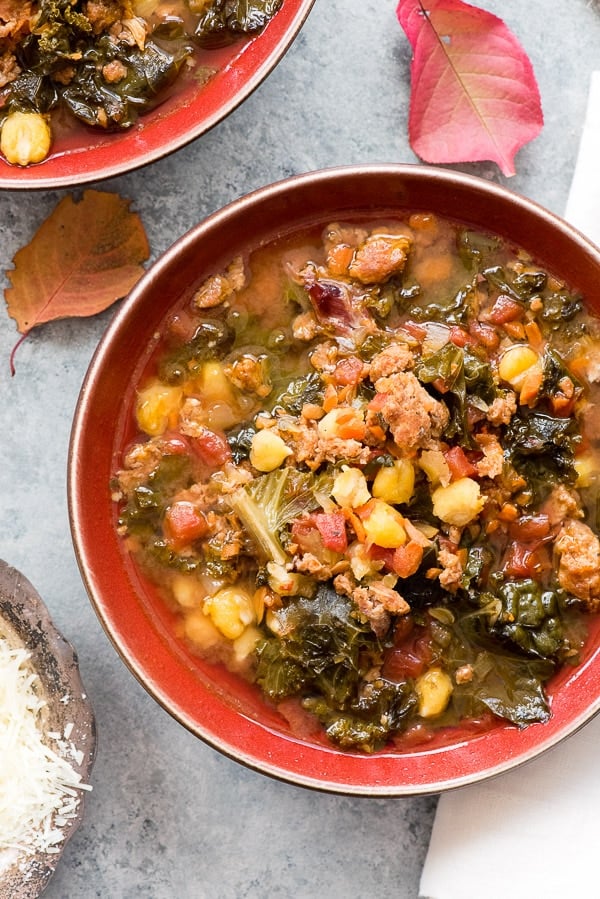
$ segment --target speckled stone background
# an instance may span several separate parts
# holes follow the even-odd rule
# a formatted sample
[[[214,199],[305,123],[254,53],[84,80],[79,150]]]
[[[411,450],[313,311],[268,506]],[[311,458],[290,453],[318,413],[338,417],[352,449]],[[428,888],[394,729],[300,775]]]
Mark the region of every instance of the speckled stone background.
[[[415,899],[435,809],[435,797],[398,800],[342,797],[315,793],[279,783],[237,765],[191,736],[155,704],[120,661],[91,609],[76,566],[67,517],[65,479],[71,418],[87,365],[111,312],[95,318],[43,326],[19,348],[16,377],[9,376],[8,357],[16,338],[14,323],[3,313],[0,322],[0,557],[22,570],[42,594],[56,622],[79,652],[82,674],[97,715],[100,745],[84,822],[72,840],[44,896],[48,899],[269,899],[326,897]],[[395,0],[317,0],[302,33],[275,71],[239,109],[204,137],[175,154],[144,169],[94,186],[131,198],[147,229],[154,257],[207,214],[249,190],[288,175],[337,164],[368,162],[417,162],[407,139],[410,48],[395,18]],[[503,17],[529,52],[539,82],[545,116],[543,134],[517,154],[517,175],[507,181],[491,163],[455,167],[500,182],[561,214],[564,209],[584,117],[590,72],[600,66],[600,10],[588,0],[481,0],[479,5]],[[2,272],[66,191],[25,193],[0,192],[0,260]]]

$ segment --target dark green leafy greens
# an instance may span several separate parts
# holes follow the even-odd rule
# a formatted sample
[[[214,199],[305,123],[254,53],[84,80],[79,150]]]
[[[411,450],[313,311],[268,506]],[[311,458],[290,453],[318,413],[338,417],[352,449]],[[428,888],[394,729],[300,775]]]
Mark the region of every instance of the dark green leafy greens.
[[[195,32],[196,38],[203,47],[216,47],[225,45],[232,42],[240,34],[252,35],[262,31],[269,21],[281,7],[283,0],[215,0],[206,10],[201,13]]]
[[[457,437],[467,444],[471,444],[467,416],[468,412],[467,403],[474,398],[486,404],[492,401],[496,392],[490,365],[465,348],[458,347],[453,342],[448,342],[438,350],[419,362],[415,369],[416,376],[424,385],[434,385],[438,380],[444,383],[444,400],[450,411],[451,419],[445,431],[445,436],[449,438]]]
[[[538,500],[542,499],[557,482],[573,484],[577,477],[574,465],[575,459],[575,450],[581,438],[577,425],[572,418],[559,418],[537,410],[527,410],[521,406],[507,427],[506,442],[510,461],[514,467],[526,480],[529,487]]]
[[[415,691],[408,682],[394,683],[378,678],[372,683],[363,684],[367,671],[381,655],[382,647],[368,624],[360,620],[350,599],[339,595],[329,588],[322,587],[314,599],[296,598],[277,613],[279,636],[265,639],[258,647],[257,682],[268,696],[275,701],[300,693],[304,696],[303,705],[322,721],[331,740],[346,749],[373,751],[383,745],[391,733],[397,731],[416,703]]]
[[[128,128],[155,103],[159,94],[175,80],[183,63],[192,54],[192,45],[181,26],[159,26],[141,49],[122,40],[113,40],[107,34],[97,36],[87,15],[74,9],[70,0],[41,0],[40,19],[34,31],[23,40],[15,51],[22,74],[5,89],[6,99],[0,115],[5,116],[14,110],[46,113],[62,104],[77,118],[89,125],[101,127],[110,130]],[[104,67],[120,63],[123,75],[116,80],[107,80]]]

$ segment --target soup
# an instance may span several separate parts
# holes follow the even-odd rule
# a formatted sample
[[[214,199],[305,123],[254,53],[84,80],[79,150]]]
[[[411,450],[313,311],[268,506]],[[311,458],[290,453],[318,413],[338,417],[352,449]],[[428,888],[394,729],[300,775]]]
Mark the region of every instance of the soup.
[[[104,131],[120,131],[132,127],[139,117],[191,82],[205,83],[225,60],[221,48],[259,33],[281,7],[283,0],[100,0],[44,0],[22,3],[12,0],[0,14],[1,49],[0,54],[0,150],[6,161],[23,166],[43,161],[57,141],[64,143],[72,129],[83,125]]]
[[[176,636],[195,652],[253,682],[302,735],[320,732],[343,750],[366,752],[421,743],[447,728],[476,733],[503,721],[521,727],[550,719],[545,686],[556,671],[578,664],[590,617],[600,608],[600,542],[597,535],[599,324],[567,286],[507,242],[422,211],[402,218],[334,223],[305,230],[256,250],[211,276],[166,322],[159,345],[135,387],[132,414],[138,435],[124,447],[112,488],[122,548],[177,616]]]

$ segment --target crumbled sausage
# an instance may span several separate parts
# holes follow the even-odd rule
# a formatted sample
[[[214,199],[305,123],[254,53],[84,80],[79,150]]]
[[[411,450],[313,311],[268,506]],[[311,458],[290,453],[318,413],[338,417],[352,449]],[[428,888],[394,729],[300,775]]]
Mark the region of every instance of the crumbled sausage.
[[[13,81],[22,72],[13,53],[9,51],[5,51],[0,57],[0,88]]]
[[[127,67],[119,60],[113,60],[102,67],[102,75],[105,81],[109,83],[117,83],[127,76]]]
[[[8,39],[10,47],[24,35],[30,32],[32,23],[33,15],[32,8],[33,4],[28,0],[1,0],[0,5],[0,40]]]
[[[384,396],[379,412],[390,428],[397,446],[401,449],[409,451],[427,446],[432,438],[440,438],[449,420],[449,413],[446,406],[431,396],[411,372],[401,372],[385,378],[379,378],[375,384],[376,391]]]
[[[506,391],[505,395],[497,397],[494,399],[486,413],[486,418],[492,425],[497,426],[509,424],[517,408],[516,394],[511,391]]]
[[[259,397],[267,397],[272,390],[272,385],[269,381],[264,358],[259,358],[249,353],[245,353],[225,368],[225,373],[234,386],[243,391],[255,393]]]
[[[158,439],[152,439],[144,443],[136,444],[127,453],[124,460],[124,468],[118,473],[118,480],[119,486],[125,497],[129,497],[137,486],[145,483],[150,475],[158,466],[163,455],[162,441]]]
[[[331,579],[332,575],[332,567],[321,561],[317,556],[310,552],[307,552],[293,558],[293,570],[300,573],[305,573],[319,581],[327,581]]]
[[[133,14],[131,3],[118,0],[88,0],[84,5],[84,13],[89,20],[95,34],[99,34],[104,31],[117,22],[123,19],[131,18]]]
[[[404,598],[395,590],[389,587],[379,580],[366,586],[356,587],[352,593],[352,597],[356,603],[359,610],[368,620],[372,629],[377,636],[382,637],[388,631],[391,621],[391,614],[404,615],[410,611],[410,607]]]
[[[551,526],[560,524],[569,518],[578,518],[582,515],[580,499],[576,491],[561,484],[554,487],[549,495],[540,508],[541,513],[547,515]]]
[[[597,612],[600,608],[600,540],[586,524],[574,519],[569,519],[564,524],[555,543],[555,551],[558,557],[558,579],[562,588],[584,602],[590,612]]]
[[[225,272],[209,277],[195,294],[194,299],[194,305],[200,309],[212,308],[219,305],[233,293],[245,286],[246,280],[242,257],[236,257]]]
[[[387,377],[396,373],[405,371],[413,367],[414,363],[414,357],[412,352],[406,343],[393,343],[374,356],[370,364],[370,378],[374,382],[383,377]]]
[[[364,284],[378,284],[387,281],[390,277],[403,271],[406,263],[411,246],[411,239],[403,235],[372,234],[358,248],[349,267],[349,275]]]
[[[459,556],[446,549],[441,549],[438,555],[438,561],[442,568],[439,578],[440,584],[451,592],[454,592],[460,584],[463,574],[463,566]]]
[[[502,447],[496,436],[490,434],[482,433],[475,438],[477,442],[484,454],[483,458],[476,463],[477,474],[481,477],[487,477],[491,479],[497,478],[502,474],[504,463],[504,452]]]

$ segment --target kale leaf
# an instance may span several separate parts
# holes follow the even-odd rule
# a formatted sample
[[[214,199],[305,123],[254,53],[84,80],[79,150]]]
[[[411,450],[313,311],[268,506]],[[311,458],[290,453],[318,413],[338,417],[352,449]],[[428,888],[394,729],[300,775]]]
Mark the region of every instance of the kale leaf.
[[[334,709],[323,699],[309,696],[302,703],[305,708],[315,714],[324,726],[328,737],[332,742],[346,750],[360,750],[364,752],[373,752],[382,747],[393,733],[400,731],[417,704],[417,696],[411,684],[407,681],[396,683],[378,677],[376,680],[365,684],[358,698],[350,703],[350,711],[341,711]]]
[[[445,437],[459,437],[469,446],[471,442],[467,417],[467,400],[475,397],[486,403],[491,402],[496,394],[493,378],[490,365],[465,348],[458,347],[453,342],[448,342],[438,350],[419,362],[415,368],[415,376],[424,384],[433,384],[440,379],[444,384],[444,401],[450,410],[450,421],[445,430]]]
[[[314,599],[295,598],[274,613],[278,623],[278,637],[267,638],[258,648],[257,681],[268,696],[274,699],[280,699],[301,690],[305,696],[315,692],[323,696],[337,708],[346,707],[355,698],[357,685],[371,663],[366,658],[379,652],[380,646],[369,625],[363,623],[356,617],[354,605],[350,599],[339,595],[330,588],[321,586]]]
[[[142,534],[153,533],[159,529],[165,510],[175,493],[190,486],[193,480],[191,461],[183,454],[165,454],[158,465],[148,476],[146,482],[135,487],[119,517],[119,525],[127,528],[130,533]]]
[[[569,418],[560,418],[535,410],[526,410],[521,406],[507,427],[505,443],[508,448],[509,460],[514,467],[527,481],[530,488],[538,499],[543,498],[554,483],[559,482],[571,484],[576,480],[576,472],[574,467],[575,449],[581,439],[576,422]]]
[[[281,7],[283,0],[215,0],[208,8],[201,12],[195,31],[195,36],[200,45],[209,48],[215,48],[229,44],[240,34],[256,34],[263,30],[270,20]]]

